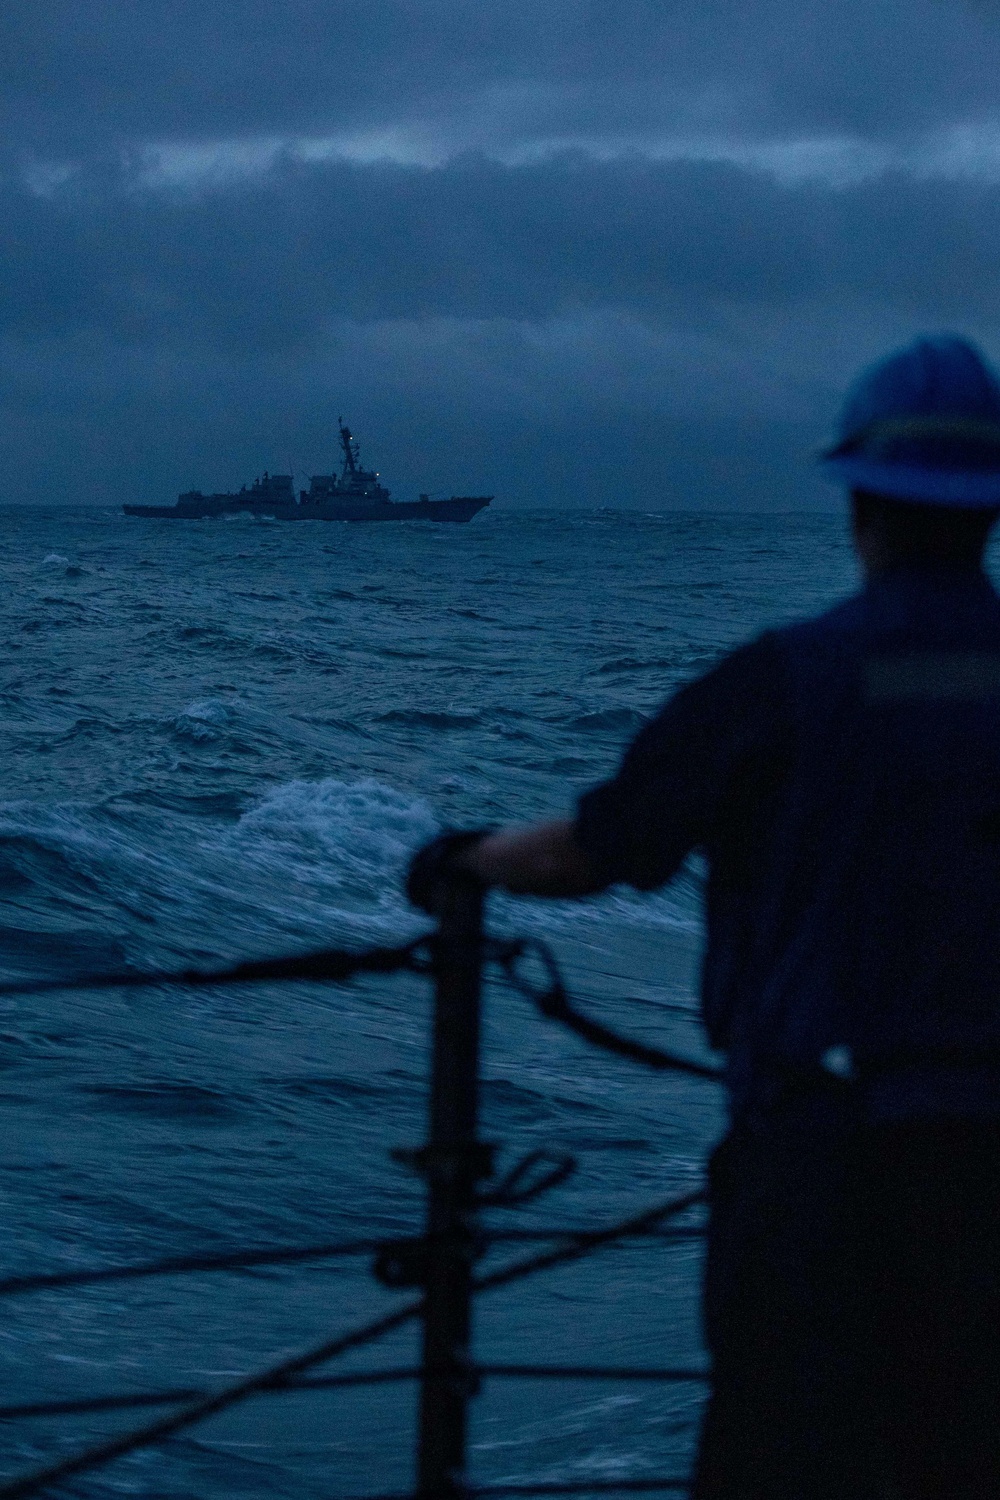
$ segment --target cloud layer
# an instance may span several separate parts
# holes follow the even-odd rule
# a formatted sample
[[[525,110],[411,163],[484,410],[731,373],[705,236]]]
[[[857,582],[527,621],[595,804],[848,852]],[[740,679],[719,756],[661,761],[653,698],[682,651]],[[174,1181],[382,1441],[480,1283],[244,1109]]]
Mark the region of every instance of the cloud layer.
[[[780,183],[760,170],[710,162],[598,161],[575,155],[516,167],[467,156],[438,168],[281,161],[265,174],[202,191],[157,191],[129,174],[81,173],[58,190],[41,195],[9,179],[0,224],[0,331],[28,339],[97,331],[126,343],[230,352],[316,347],[337,320],[502,319],[534,323],[604,309],[623,311],[656,324],[705,320],[770,306],[788,311],[812,302],[876,303],[937,322],[994,321],[1000,295],[1000,183],[917,179],[900,171],[835,189],[822,182]]]
[[[15,494],[110,501],[241,482],[260,467],[329,467],[329,429],[339,407],[372,436],[380,466],[401,489],[488,485],[509,502],[779,507],[822,502],[803,460],[828,429],[841,385],[859,361],[924,327],[957,327],[1000,351],[1000,114],[991,114],[1000,54],[998,15],[989,5],[833,1],[813,15],[780,0],[753,7],[548,0],[502,6],[451,0],[352,0],[333,9],[310,0],[231,0],[215,4],[41,1],[0,16],[6,166],[0,181],[0,339],[7,375],[0,397],[0,453]]]
[[[434,125],[457,140],[485,129],[489,138],[464,142],[482,147],[517,137],[656,133],[684,129],[814,133],[892,134],[994,109],[999,47],[993,5],[927,0],[826,0],[822,7],[767,0],[748,6],[725,0],[500,0],[187,0],[36,0],[29,6],[7,6],[0,17],[0,82],[10,136],[23,145],[76,151],[95,141],[178,140]]]

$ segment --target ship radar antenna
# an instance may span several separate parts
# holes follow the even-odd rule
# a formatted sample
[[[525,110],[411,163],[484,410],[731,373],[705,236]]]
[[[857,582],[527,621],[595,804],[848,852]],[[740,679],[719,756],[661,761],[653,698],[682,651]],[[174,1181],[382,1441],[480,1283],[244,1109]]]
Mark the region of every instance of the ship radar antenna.
[[[354,441],[350,428],[343,423],[342,417],[338,417],[338,422],[341,446],[344,454],[344,465],[342,473],[342,478],[346,479],[348,474],[354,476],[358,471],[358,464],[360,457],[358,444]]]

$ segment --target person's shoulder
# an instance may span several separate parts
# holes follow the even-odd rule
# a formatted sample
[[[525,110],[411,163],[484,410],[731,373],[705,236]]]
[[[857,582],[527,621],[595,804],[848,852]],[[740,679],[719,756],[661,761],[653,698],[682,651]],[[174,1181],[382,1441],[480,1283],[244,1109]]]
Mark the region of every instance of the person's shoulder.
[[[783,639],[811,622],[803,621],[784,626],[766,628],[720,652],[710,664],[697,676],[690,679],[687,686],[695,686],[701,682],[707,682],[720,676],[752,675],[757,672],[770,670],[779,658]]]
[[[784,696],[783,687],[786,674],[780,646],[780,632],[767,630],[730,649],[699,675],[679,687],[663,706],[649,727],[655,734],[657,727],[671,728],[686,721],[714,724],[721,732],[723,724],[735,719],[755,720],[771,713]]]
[[[839,601],[828,609],[817,614],[791,622],[766,633],[774,649],[778,654],[785,650],[836,643],[864,633],[869,623],[868,601],[865,592],[861,591]]]
[[[754,726],[763,733],[769,726],[777,730],[786,719],[800,676],[815,676],[820,657],[826,656],[832,664],[841,657],[844,641],[864,630],[863,600],[855,596],[816,616],[765,630],[725,652],[702,673],[679,686],[637,738],[643,745],[690,724],[713,725],[721,733],[727,725],[740,724],[740,738]]]
[[[833,645],[863,633],[867,625],[866,602],[863,593],[853,595],[838,602],[823,612],[766,629],[722,655],[699,681],[707,682],[722,679],[730,681],[745,677],[751,680],[762,675],[769,678],[781,674],[783,661],[790,655],[813,646]]]
[[[844,673],[845,659],[855,656],[869,629],[864,595],[853,595],[819,614],[767,629],[727,653],[696,683],[691,685],[692,694],[707,707],[718,707],[728,716],[735,713],[761,725],[771,721],[777,730],[800,695],[802,682],[814,682]]]

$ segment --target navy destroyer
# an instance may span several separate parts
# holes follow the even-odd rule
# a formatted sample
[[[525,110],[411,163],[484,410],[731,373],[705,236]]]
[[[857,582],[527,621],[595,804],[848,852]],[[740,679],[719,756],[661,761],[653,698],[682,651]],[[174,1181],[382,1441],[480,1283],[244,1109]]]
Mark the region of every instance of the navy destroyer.
[[[362,468],[359,447],[349,428],[338,418],[343,461],[340,474],[311,476],[309,490],[295,492],[292,474],[266,474],[238,492],[207,494],[194,490],[180,494],[174,506],[123,505],[124,513],[131,516],[190,519],[247,513],[279,520],[325,520],[359,522],[422,520],[441,522],[466,522],[491,503],[493,496],[458,496],[433,500],[423,493],[416,502],[393,502],[389,490],[379,482],[379,472]]]

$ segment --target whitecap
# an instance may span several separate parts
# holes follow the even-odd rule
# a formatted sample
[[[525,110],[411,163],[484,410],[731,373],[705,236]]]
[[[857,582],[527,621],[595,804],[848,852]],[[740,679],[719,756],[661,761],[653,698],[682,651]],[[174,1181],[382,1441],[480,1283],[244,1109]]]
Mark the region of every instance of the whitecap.
[[[411,922],[414,916],[402,893],[402,881],[411,853],[440,830],[437,817],[427,802],[370,778],[354,782],[325,778],[317,782],[295,781],[277,786],[254,805],[224,837],[225,846],[272,880],[281,882],[294,899],[322,902],[330,916]]]
[[[171,726],[180,736],[199,742],[216,739],[218,730],[230,721],[231,713],[226,704],[218,700],[209,700],[191,703],[171,721]]]

